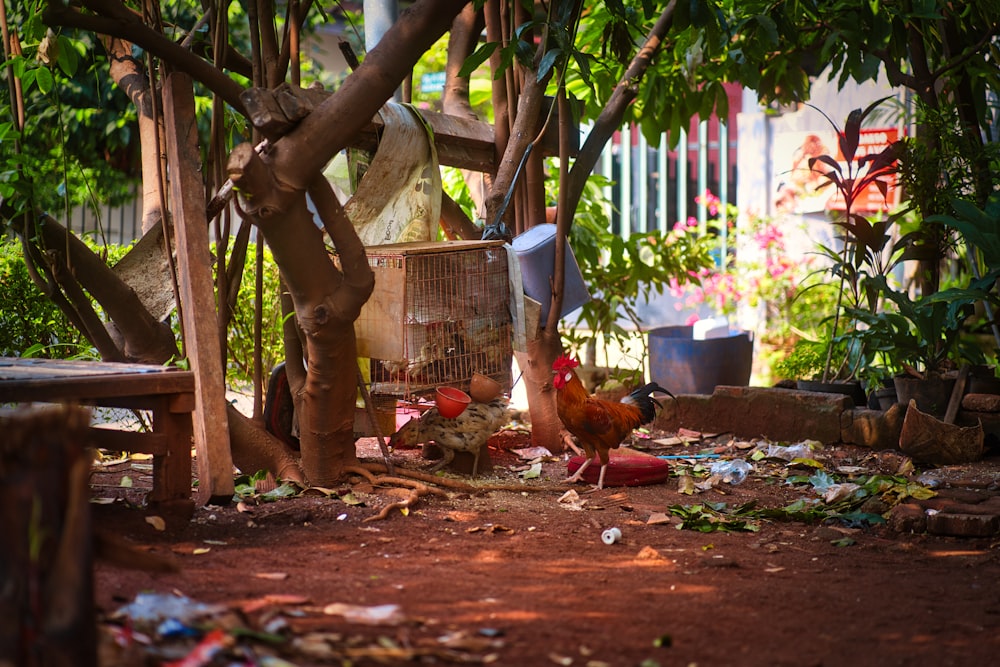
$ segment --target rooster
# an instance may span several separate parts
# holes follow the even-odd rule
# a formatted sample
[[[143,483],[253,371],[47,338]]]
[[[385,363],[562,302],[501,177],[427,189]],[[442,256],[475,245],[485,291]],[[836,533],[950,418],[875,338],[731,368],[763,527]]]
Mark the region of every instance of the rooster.
[[[500,396],[487,403],[472,402],[458,417],[451,419],[441,416],[436,407],[429,409],[418,418],[413,418],[390,437],[389,446],[405,445],[410,446],[431,442],[440,447],[444,458],[429,470],[434,472],[447,466],[454,458],[456,452],[471,452],[474,456],[472,471],[474,476],[478,469],[480,451],[490,437],[494,433],[509,421],[508,406],[508,399]]]
[[[578,439],[588,458],[566,482],[577,482],[596,454],[600,455],[601,467],[597,488],[602,490],[610,450],[619,447],[621,443],[634,429],[653,420],[656,407],[660,407],[660,403],[650,396],[654,392],[660,392],[674,398],[673,394],[653,381],[627,395],[619,402],[603,400],[590,395],[573,369],[579,366],[579,362],[563,354],[553,362],[553,385],[557,391],[557,413],[565,428]]]

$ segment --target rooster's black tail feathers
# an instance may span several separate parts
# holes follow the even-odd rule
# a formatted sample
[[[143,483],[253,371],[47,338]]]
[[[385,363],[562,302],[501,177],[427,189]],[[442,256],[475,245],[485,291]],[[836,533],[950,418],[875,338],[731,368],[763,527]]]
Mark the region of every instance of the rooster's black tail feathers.
[[[662,393],[667,395],[676,400],[672,393],[655,382],[651,382],[635,390],[623,399],[623,402],[635,404],[639,408],[643,418],[643,423],[648,423],[654,419],[657,407],[662,408],[662,404],[650,395],[654,393]]]

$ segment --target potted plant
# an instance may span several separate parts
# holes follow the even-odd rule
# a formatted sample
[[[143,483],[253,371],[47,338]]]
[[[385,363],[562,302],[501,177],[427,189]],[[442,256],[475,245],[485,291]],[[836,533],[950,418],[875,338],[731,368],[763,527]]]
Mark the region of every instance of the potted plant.
[[[966,288],[955,287],[914,299],[906,292],[892,288],[883,276],[870,281],[887,300],[886,309],[873,313],[860,309],[851,309],[850,314],[866,326],[857,330],[855,337],[863,342],[867,350],[884,355],[900,370],[893,378],[898,401],[905,406],[914,397],[921,412],[936,415],[944,414],[954,386],[954,371],[959,364],[983,364],[986,358],[981,348],[964,340],[961,334],[979,301],[994,300],[986,290],[991,279],[974,281]]]
[[[950,203],[955,214],[930,216],[927,221],[940,223],[959,232],[964,243],[967,263],[974,277],[979,278],[992,294],[996,292],[996,280],[1000,275],[1000,194],[992,193],[982,208],[969,201],[954,197]],[[970,393],[1000,393],[1000,380],[996,373],[996,359],[1000,346],[1000,326],[996,319],[996,313],[990,301],[984,301],[982,305],[985,316],[989,323],[993,353],[989,363],[975,366],[971,369],[967,388]]]
[[[864,348],[869,338],[861,333],[861,314],[873,315],[878,312],[882,296],[876,287],[905,256],[906,238],[893,240],[892,227],[906,211],[870,216],[861,210],[860,201],[874,187],[886,198],[890,177],[895,173],[902,144],[897,140],[878,152],[858,156],[863,122],[887,98],[883,98],[862,109],[856,109],[850,113],[842,131],[827,115],[822,114],[838,132],[839,159],[827,154],[810,157],[807,166],[824,179],[817,188],[832,187],[844,210],[831,221],[842,231],[842,246],[836,249],[818,243],[818,252],[826,258],[828,264],[825,270],[836,285],[836,302],[833,313],[828,319],[828,330],[825,336],[826,352],[822,373],[815,378],[820,384],[811,386],[814,391],[826,384],[834,385],[828,388],[842,393],[852,393],[835,385],[845,383],[860,385],[860,378],[867,376],[869,380],[884,372],[884,366],[874,366],[874,353]]]
[[[788,355],[774,364],[773,369],[774,374],[786,380],[794,379],[796,388],[805,391],[814,391],[847,395],[851,397],[857,406],[866,404],[866,398],[860,382],[824,382],[822,378],[830,348],[834,348],[832,357],[848,359],[850,355],[843,341],[831,345],[830,341],[799,338]]]

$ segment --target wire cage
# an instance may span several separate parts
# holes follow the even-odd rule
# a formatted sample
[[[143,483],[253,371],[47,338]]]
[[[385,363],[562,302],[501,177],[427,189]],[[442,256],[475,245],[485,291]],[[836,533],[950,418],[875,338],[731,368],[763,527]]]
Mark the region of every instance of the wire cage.
[[[355,323],[359,356],[368,360],[366,378],[373,401],[381,409],[397,400],[412,401],[432,394],[438,386],[449,385],[468,391],[473,373],[480,373],[498,381],[506,392],[511,386],[512,330],[507,248],[500,241],[451,241],[445,242],[390,244],[365,248],[369,263],[375,274],[375,290]]]

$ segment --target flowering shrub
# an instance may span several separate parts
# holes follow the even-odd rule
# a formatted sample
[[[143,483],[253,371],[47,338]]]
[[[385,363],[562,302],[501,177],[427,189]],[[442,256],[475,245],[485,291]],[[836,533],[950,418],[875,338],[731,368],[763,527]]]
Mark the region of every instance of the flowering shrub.
[[[707,191],[695,200],[706,206],[711,217],[708,231],[720,240],[716,253],[717,264],[691,275],[691,283],[686,285],[674,280],[671,284],[671,293],[677,300],[675,308],[696,310],[703,305],[709,306],[715,313],[732,318],[745,313],[746,307],[756,311],[758,333],[767,338],[784,340],[792,333],[793,321],[802,318],[807,327],[812,328],[808,312],[795,317],[795,301],[804,288],[812,266],[811,258],[797,260],[788,256],[784,232],[774,220],[750,216],[748,225],[736,232],[734,224],[738,214],[736,206],[726,205],[724,220],[728,227],[726,248],[723,255],[719,233],[721,203],[717,196]],[[676,224],[671,234],[689,234],[698,232],[698,222],[694,217]],[[689,320],[689,325],[699,318],[695,313]]]

